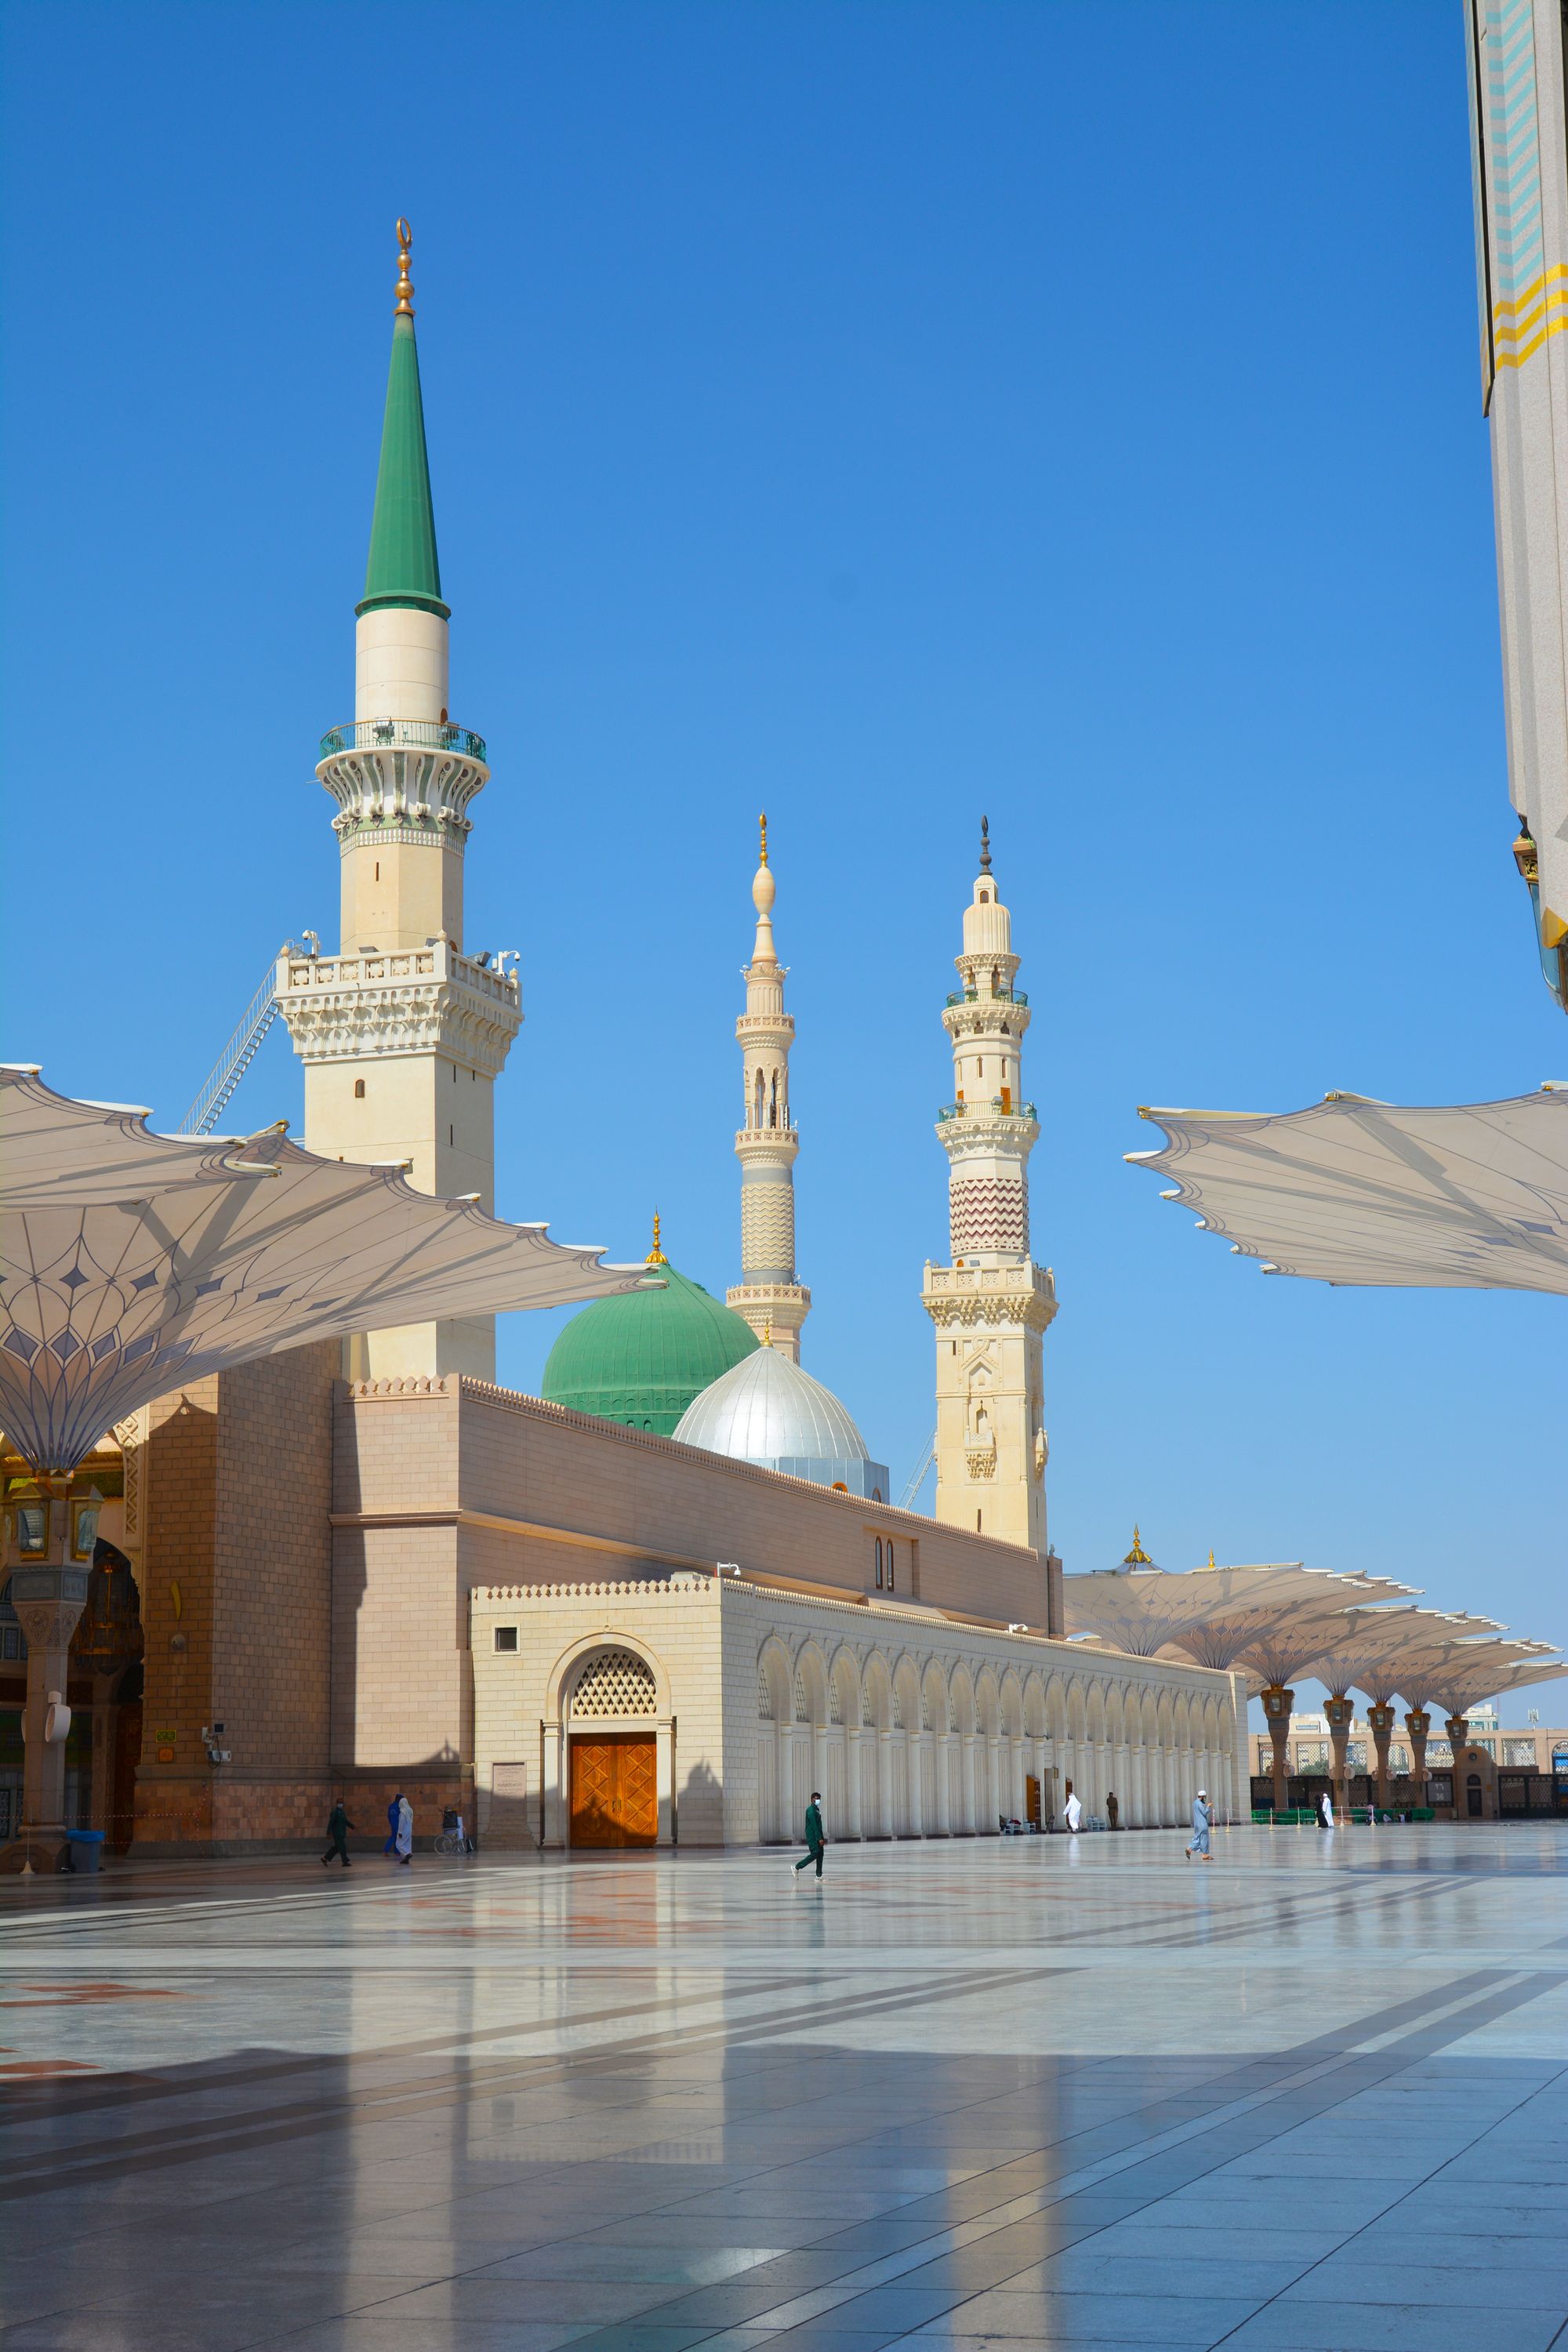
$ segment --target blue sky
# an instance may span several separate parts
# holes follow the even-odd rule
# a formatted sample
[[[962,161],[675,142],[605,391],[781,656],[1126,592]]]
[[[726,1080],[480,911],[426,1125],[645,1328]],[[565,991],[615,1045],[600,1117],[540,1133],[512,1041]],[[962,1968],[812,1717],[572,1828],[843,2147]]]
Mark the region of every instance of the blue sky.
[[[805,1360],[847,1400],[900,1486],[932,1419],[921,1261],[946,1255],[944,1162],[931,1129],[950,1081],[940,1015],[984,810],[1036,1013],[1026,1067],[1044,1127],[1033,1164],[1034,1240],[1063,1301],[1047,1345],[1052,1537],[1072,1570],[1119,1559],[1136,1519],[1162,1563],[1277,1559],[1380,1570],[1541,1636],[1568,1635],[1560,1587],[1561,1304],[1526,1296],[1334,1291],[1258,1277],[1121,1160],[1152,1141],[1139,1101],[1282,1109],[1342,1087],[1400,1100],[1486,1099],[1568,1075],[1568,1040],[1533,966],[1506,794],[1486,425],[1479,414],[1463,40],[1456,7],[1415,5],[56,5],[6,16],[6,1052],[67,1091],[142,1101],[176,1122],[284,934],[336,937],[336,856],[313,746],[352,706],[352,609],[363,572],[400,210],[409,217],[457,716],[488,735],[494,766],[468,852],[468,943],[521,948],[527,1020],[498,1095],[500,1209],[639,1255],[657,1201],[673,1260],[717,1292],[737,1276],[736,1048],[757,809],[769,809],[797,1044],[799,1269],[815,1292]],[[298,1066],[275,1035],[234,1104],[241,1125],[300,1113]],[[504,1328],[502,1378],[535,1383],[554,1318]],[[1512,1703],[1562,1721],[1563,1686]]]

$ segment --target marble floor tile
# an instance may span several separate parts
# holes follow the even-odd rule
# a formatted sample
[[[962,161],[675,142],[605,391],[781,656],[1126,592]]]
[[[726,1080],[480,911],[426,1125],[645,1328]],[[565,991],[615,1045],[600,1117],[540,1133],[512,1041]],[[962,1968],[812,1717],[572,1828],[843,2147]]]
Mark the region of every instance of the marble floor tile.
[[[123,1864],[94,1883],[0,1882],[0,1962],[22,1996],[0,2013],[7,2057],[70,2071],[10,2080],[0,2138],[0,2352],[879,2352],[893,2342],[959,2352],[1110,2352],[1130,2346],[1300,2352],[1544,2352],[1568,2324],[1568,1904],[1555,1830],[1434,1825],[1333,1843],[1236,1830],[1200,1881],[1180,1868],[1179,1832],[1090,1841],[1074,1862],[1062,1841],[840,1847],[821,1895],[785,1885],[774,1854],[479,1860],[457,1877],[421,1857],[405,1880],[368,1872],[323,1889],[293,1863]],[[37,2261],[47,2242],[73,2249],[53,2273]],[[71,1999],[110,1982],[125,1997]]]

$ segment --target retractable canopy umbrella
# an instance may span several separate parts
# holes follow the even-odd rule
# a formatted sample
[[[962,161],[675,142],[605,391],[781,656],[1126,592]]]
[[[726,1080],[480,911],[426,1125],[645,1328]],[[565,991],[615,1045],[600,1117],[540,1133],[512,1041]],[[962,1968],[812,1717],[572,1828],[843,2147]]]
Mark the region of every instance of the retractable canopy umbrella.
[[[588,1300],[640,1286],[644,1267],[602,1265],[600,1248],[552,1244],[544,1226],[507,1224],[468,1202],[439,1200],[414,1190],[400,1170],[319,1159],[273,1129],[243,1140],[153,1134],[139,1108],[75,1100],[53,1093],[32,1068],[0,1065],[0,1429],[38,1475],[68,1473],[112,1423],[179,1382],[318,1339],[405,1323]]]
[[[1125,1155],[1128,1161],[1173,1179],[1163,1196],[1197,1212],[1201,1228],[1230,1240],[1235,1254],[1259,1259],[1264,1272],[1313,1277],[1336,1285],[1517,1288],[1568,1295],[1568,1090],[1550,1086],[1532,1095],[1466,1107],[1396,1107],[1339,1092],[1302,1110],[1278,1115],[1141,1108],[1166,1137],[1158,1150]]]

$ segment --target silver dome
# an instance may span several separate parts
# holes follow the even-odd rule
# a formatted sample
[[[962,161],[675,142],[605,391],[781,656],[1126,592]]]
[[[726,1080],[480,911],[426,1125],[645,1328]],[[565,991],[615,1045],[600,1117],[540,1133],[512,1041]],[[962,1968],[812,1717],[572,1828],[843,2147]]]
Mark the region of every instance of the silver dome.
[[[741,1360],[702,1391],[687,1410],[673,1433],[678,1441],[828,1485],[839,1484],[867,1497],[888,1496],[887,1469],[871,1461],[862,1435],[848,1412],[830,1391],[774,1349],[764,1346]]]

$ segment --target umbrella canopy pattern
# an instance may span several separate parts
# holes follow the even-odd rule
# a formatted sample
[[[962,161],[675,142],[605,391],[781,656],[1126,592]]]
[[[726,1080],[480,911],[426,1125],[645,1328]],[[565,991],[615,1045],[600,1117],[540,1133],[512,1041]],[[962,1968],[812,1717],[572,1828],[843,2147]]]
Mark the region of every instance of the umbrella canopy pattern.
[[[1532,1643],[1476,1644],[1479,1654],[1473,1661],[1456,1655],[1426,1675],[1420,1706],[1435,1700],[1449,1717],[1463,1716],[1483,1701],[1563,1675],[1563,1661],[1551,1654],[1554,1645]]]
[[[643,1267],[602,1265],[600,1249],[553,1244],[543,1225],[510,1225],[470,1204],[416,1192],[399,1170],[318,1159],[274,1129],[243,1140],[151,1134],[142,1109],[68,1099],[45,1087],[35,1069],[0,1065],[0,1427],[37,1473],[70,1471],[112,1423],[176,1384],[310,1341],[398,1324],[588,1300],[638,1286]]]
[[[1321,1104],[1280,1115],[1142,1108],[1167,1139],[1159,1150],[1126,1155],[1128,1161],[1174,1179],[1163,1196],[1197,1212],[1201,1228],[1229,1239],[1235,1254],[1259,1259],[1264,1272],[1312,1277],[1338,1285],[1531,1289],[1568,1296],[1568,1090],[1548,1087],[1534,1095],[1472,1106],[1398,1108],[1351,1094],[1331,1094]]]
[[[1173,1649],[1201,1664],[1227,1667],[1245,1654],[1252,1639],[1278,1624],[1310,1616],[1332,1623],[1353,1603],[1405,1597],[1411,1589],[1386,1580],[1308,1570],[1300,1563],[1203,1569],[1185,1573],[1169,1572],[1152,1564],[1063,1577],[1063,1595],[1068,1637],[1092,1636],[1132,1656],[1152,1656]]]
[[[1155,1567],[1135,1542],[1139,1564],[1063,1577],[1063,1594],[1068,1638],[1099,1643],[1131,1656],[1176,1658],[1221,1671],[1243,1671],[1252,1690],[1291,1685],[1309,1672],[1340,1697],[1353,1690],[1382,1705],[1400,1692],[1413,1708],[1436,1697],[1451,1714],[1450,1691],[1468,1703],[1514,1686],[1514,1677],[1534,1682],[1564,1673],[1552,1644],[1506,1637],[1497,1622],[1465,1613],[1379,1604],[1415,1600],[1414,1589],[1381,1577],[1308,1569],[1296,1564],[1208,1568],[1176,1573]]]
[[[1468,1651],[1498,1654],[1505,1645],[1479,1639],[1504,1631],[1495,1621],[1415,1608],[1349,1612],[1327,1647],[1314,1659],[1312,1672],[1332,1696],[1343,1697],[1357,1690],[1376,1705],[1387,1705],[1401,1693],[1406,1696],[1432,1672]],[[1510,1657],[1520,1654],[1521,1644],[1506,1645]]]

